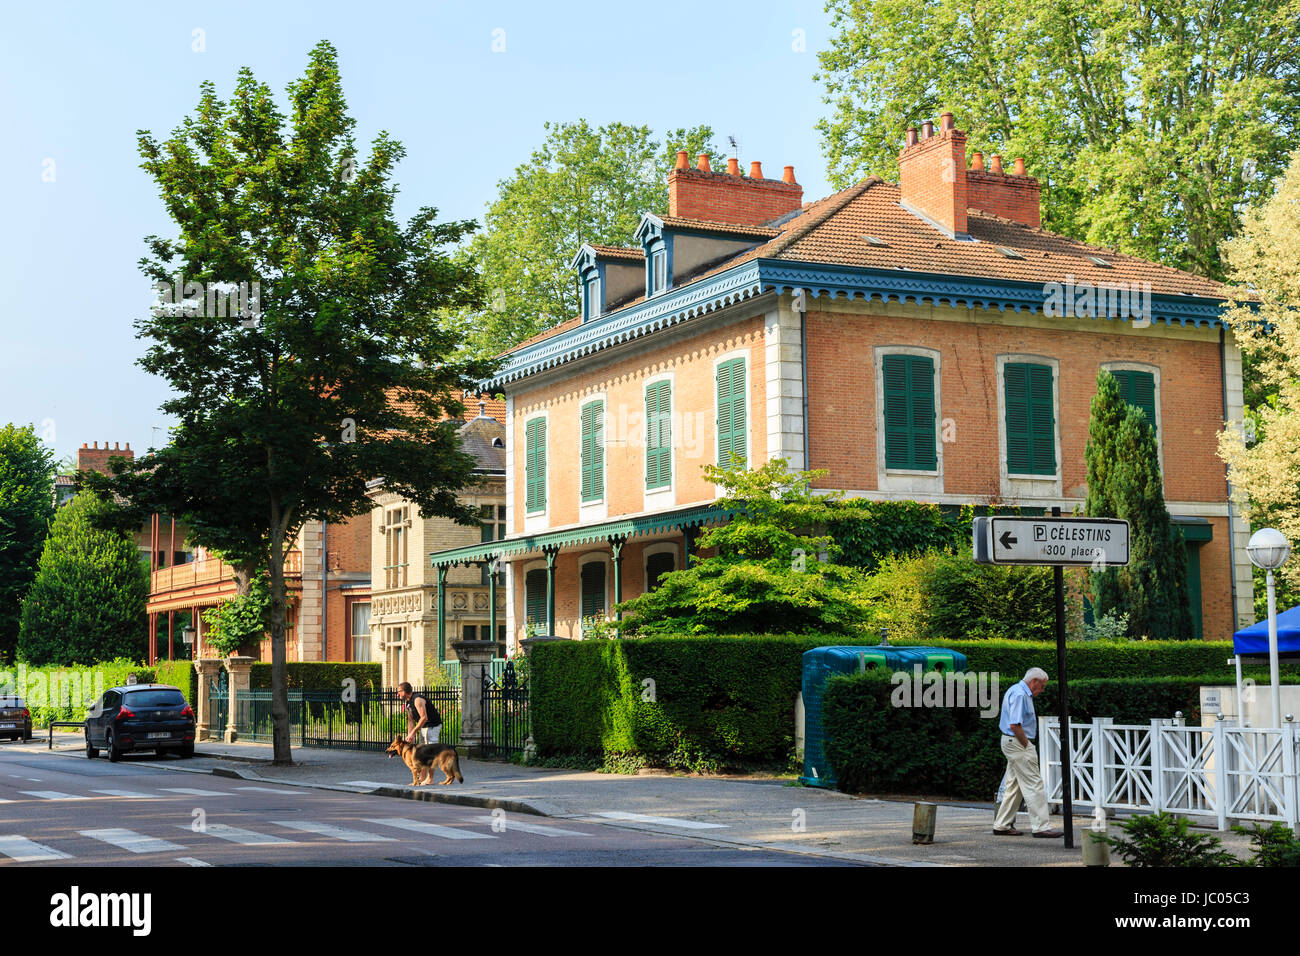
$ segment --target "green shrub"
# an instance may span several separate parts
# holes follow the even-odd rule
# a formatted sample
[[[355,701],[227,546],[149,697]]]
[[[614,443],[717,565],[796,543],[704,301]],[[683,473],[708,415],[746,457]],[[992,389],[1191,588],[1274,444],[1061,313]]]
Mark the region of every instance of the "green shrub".
[[[831,537],[840,550],[842,563],[873,571],[888,558],[933,551],[953,551],[970,541],[972,508],[963,508],[960,513],[936,505],[910,501],[874,501],[859,498],[841,502],[837,509],[842,513],[829,524]]]
[[[1243,864],[1231,852],[1222,849],[1222,840],[1212,835],[1192,832],[1188,819],[1163,812],[1155,814],[1131,817],[1120,826],[1125,836],[1102,838],[1130,867],[1171,867],[1176,868],[1238,866]]]
[[[1250,865],[1257,867],[1300,867],[1300,840],[1291,828],[1281,822],[1273,822],[1267,828],[1256,823],[1249,828],[1241,826],[1233,826],[1234,831],[1250,835],[1253,855]]]
[[[286,683],[288,688],[310,691],[341,691],[347,679],[355,680],[357,691],[382,689],[382,664],[375,662],[286,662]],[[250,682],[251,689],[270,689],[272,664],[268,662],[256,662],[251,665]]]

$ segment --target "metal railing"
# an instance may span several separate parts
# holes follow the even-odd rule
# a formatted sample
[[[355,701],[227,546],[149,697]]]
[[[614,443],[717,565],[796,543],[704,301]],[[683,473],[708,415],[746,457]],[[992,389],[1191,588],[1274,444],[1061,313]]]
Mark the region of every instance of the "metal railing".
[[[481,702],[483,727],[491,730],[484,735],[483,755],[489,757],[507,757],[523,752],[529,732],[528,713],[528,691],[526,683],[518,680],[513,662],[507,661],[499,679],[486,671],[483,676]]]
[[[50,721],[48,724],[48,732],[47,749],[52,750],[53,732],[55,727],[75,728],[84,730],[85,726],[85,721]]]
[[[1210,726],[1186,726],[1181,719],[1153,719],[1147,725],[1116,725],[1111,718],[1096,718],[1089,722],[1070,725],[1072,796],[1075,807],[1172,812],[1188,816],[1213,818],[1221,831],[1232,821],[1282,821],[1295,828],[1300,822],[1300,781],[1296,778],[1300,762],[1300,730],[1290,721],[1281,728],[1230,727],[1222,718]],[[1062,802],[1059,719],[1039,718],[1039,761],[1050,804]]]
[[[384,751],[395,737],[408,733],[407,708],[392,688],[378,691],[358,690],[353,700],[345,700],[339,692],[289,690],[290,741],[298,746]],[[271,742],[273,738],[271,690],[236,691],[235,725],[240,739],[258,742]],[[415,690],[429,699],[438,710],[442,721],[441,740],[454,743],[460,736],[461,699],[459,686]]]

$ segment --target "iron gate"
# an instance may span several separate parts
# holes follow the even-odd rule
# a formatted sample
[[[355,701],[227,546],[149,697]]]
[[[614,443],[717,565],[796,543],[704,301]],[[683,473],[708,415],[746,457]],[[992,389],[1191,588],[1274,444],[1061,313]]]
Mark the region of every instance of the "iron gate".
[[[222,669],[214,676],[209,679],[210,724],[209,737],[214,740],[220,740],[224,738],[224,733],[228,724],[229,712],[229,691],[226,671]]]
[[[494,679],[489,672],[484,671],[481,700],[483,726],[490,731],[484,735],[484,757],[507,757],[522,753],[529,733],[528,714],[528,693],[526,681],[518,680],[513,661],[507,661],[499,679]]]

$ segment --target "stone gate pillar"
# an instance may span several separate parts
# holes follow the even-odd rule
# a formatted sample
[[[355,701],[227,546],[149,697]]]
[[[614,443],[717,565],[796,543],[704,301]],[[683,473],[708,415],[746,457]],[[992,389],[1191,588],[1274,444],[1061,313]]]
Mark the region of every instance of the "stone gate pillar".
[[[234,743],[237,739],[236,719],[237,715],[237,693],[250,691],[251,682],[251,667],[256,659],[246,656],[232,655],[226,659],[225,664],[229,677],[229,708],[228,721],[224,737],[226,743]]]
[[[221,670],[222,662],[218,659],[199,659],[194,661],[193,665],[198,674],[198,682],[196,705],[196,740],[213,740],[212,713],[212,702],[210,696],[210,682]]]
[[[490,741],[491,729],[482,723],[482,690],[483,678],[489,671],[492,658],[497,646],[495,640],[455,641],[452,646],[460,663],[461,687],[461,725],[459,746],[470,756],[478,756],[482,752],[484,744]]]

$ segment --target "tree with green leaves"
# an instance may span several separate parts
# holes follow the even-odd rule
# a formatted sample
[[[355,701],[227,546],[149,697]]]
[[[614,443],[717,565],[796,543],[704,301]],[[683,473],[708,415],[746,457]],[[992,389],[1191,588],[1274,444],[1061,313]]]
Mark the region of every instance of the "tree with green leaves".
[[[33,665],[66,665],[126,658],[140,661],[147,643],[146,604],[149,590],[148,573],[140,561],[138,549],[129,534],[99,526],[95,519],[110,508],[94,494],[83,493],[59,510],[44,544],[35,578],[22,603],[17,657]]]
[[[0,657],[12,661],[18,637],[21,600],[34,579],[43,544],[53,515],[53,479],[56,468],[52,452],[41,443],[33,427],[9,424],[0,429]]]
[[[1258,200],[1285,164],[1300,113],[1300,0],[1203,2],[1167,0],[1138,5],[1127,0],[993,0],[975,4],[954,0],[829,0],[832,38],[819,60],[829,114],[819,123],[832,181],[840,188],[874,173],[897,182],[897,158],[906,128],[949,109],[968,136],[968,150],[1025,157],[1030,172],[1043,182],[1044,228],[1218,279],[1224,273],[1218,244],[1237,231],[1241,208]]]
[[[1098,394],[1092,399],[1089,436],[1085,451],[1087,482],[1085,513],[1090,517],[1112,517],[1130,521],[1128,566],[1090,571],[1093,609],[1096,616],[1128,614],[1130,635],[1159,639],[1191,638],[1193,634],[1186,583],[1186,556],[1182,533],[1173,527],[1165,503],[1154,427],[1142,409],[1127,403],[1121,395],[1118,380],[1104,368],[1098,374]]]
[[[231,101],[220,100],[212,83],[203,84],[197,111],[161,142],[145,131],[138,136],[144,168],[155,180],[178,231],[173,239],[151,237],[142,267],[164,299],[137,327],[138,335],[151,343],[139,364],[168,381],[176,395],[161,407],[180,421],[168,446],[127,464],[114,462],[115,475],[104,481],[129,500],[137,516],[153,511],[175,515],[190,527],[190,540],[237,561],[245,583],[263,568],[269,576],[274,760],[291,763],[286,680],[286,546],[306,521],[341,521],[371,509],[365,482],[381,476],[387,489],[412,501],[425,513],[476,525],[478,516],[459,501],[458,492],[472,481],[473,457],[461,451],[453,417],[463,413],[457,390],[491,375],[488,362],[452,361],[457,335],[435,316],[483,304],[476,274],[447,252],[474,228],[472,221],[438,223],[435,209],[422,207],[404,228],[394,218],[392,172],[405,150],[381,131],[363,157],[354,140],[333,46],[323,41],[313,49],[306,73],[288,85],[288,112],[282,113],[270,88],[242,68]],[[256,307],[233,317],[211,303],[211,291],[247,281]],[[186,283],[169,305],[165,289]]]
[[[617,629],[624,635],[781,633],[788,632],[864,634],[870,598],[866,571],[836,563],[840,551],[827,530],[837,513],[838,495],[818,493],[812,486],[826,471],[790,472],[786,460],[778,458],[749,471],[727,470],[706,464],[705,476],[726,491],[719,504],[736,512],[728,523],[706,529],[696,541],[697,549],[714,551],[709,556],[692,558],[691,567],[662,575],[656,588],[618,606],[625,616]]]
[[[545,124],[546,142],[498,186],[498,197],[488,206],[484,228],[462,253],[462,259],[479,267],[488,296],[488,310],[457,317],[469,352],[485,357],[499,353],[544,330],[578,314],[580,308],[577,280],[569,265],[582,243],[629,246],[644,212],[665,214],[668,206],[667,174],[675,166],[677,150],[686,150],[693,160],[700,152],[717,159],[708,126],[669,131],[662,142],[646,127],[614,122],[595,128],[582,119],[576,122]]]

